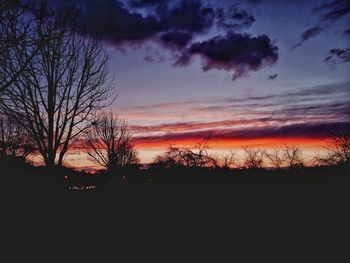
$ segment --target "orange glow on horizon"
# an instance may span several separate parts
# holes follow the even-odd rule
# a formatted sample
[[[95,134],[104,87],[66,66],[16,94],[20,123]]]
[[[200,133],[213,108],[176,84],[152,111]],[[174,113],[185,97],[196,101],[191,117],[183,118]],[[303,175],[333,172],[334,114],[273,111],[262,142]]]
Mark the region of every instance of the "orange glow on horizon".
[[[309,156],[313,156],[317,152],[322,150],[322,148],[326,143],[326,138],[295,137],[275,137],[271,138],[238,139],[211,139],[208,143],[209,151],[220,156],[227,154],[231,151],[235,151],[240,155],[242,155],[244,148],[253,148],[267,150],[282,149],[285,145],[298,147]],[[140,158],[142,163],[149,163],[153,161],[156,156],[164,152],[171,145],[175,145],[181,147],[193,147],[203,139],[182,139],[184,140],[144,141],[139,140],[135,142],[135,147],[139,153]]]
[[[289,145],[312,148],[314,147],[318,148],[325,144],[326,138],[295,137],[272,137],[270,138],[261,138],[239,139],[210,139],[208,142],[208,146],[212,149],[228,149],[251,148],[276,148],[282,147],[285,145]],[[139,150],[146,149],[150,149],[159,150],[164,149],[172,145],[182,146],[189,147],[194,146],[203,140],[201,139],[182,139],[160,140],[149,141],[140,139],[134,142],[135,148]]]
[[[286,145],[299,147],[307,156],[311,157],[315,153],[321,150],[326,143],[327,138],[294,137],[274,137],[270,138],[261,138],[239,139],[210,139],[208,142],[209,152],[215,154],[220,157],[232,151],[237,152],[241,158],[244,157],[244,148],[253,148],[267,150],[281,149]],[[153,141],[138,139],[134,142],[135,148],[138,152],[141,163],[145,164],[150,163],[155,159],[155,157],[165,152],[170,145],[175,145],[181,147],[193,147],[197,144],[202,141],[202,138],[194,139],[175,139],[171,140],[159,139]],[[102,168],[89,160],[84,147],[78,143],[75,146],[67,156],[65,163],[66,166],[79,170],[84,170],[92,173]],[[42,164],[42,161],[36,161],[35,164]]]

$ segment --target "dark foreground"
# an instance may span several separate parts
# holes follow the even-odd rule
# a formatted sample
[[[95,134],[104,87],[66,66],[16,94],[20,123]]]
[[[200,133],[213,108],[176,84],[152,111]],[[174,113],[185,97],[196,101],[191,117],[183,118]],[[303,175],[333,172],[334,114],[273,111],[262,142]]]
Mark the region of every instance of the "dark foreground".
[[[137,167],[118,170],[112,173],[101,171],[95,174],[79,172],[64,167],[50,169],[43,167],[33,167],[18,159],[9,158],[0,162],[1,181],[1,189],[3,193],[16,196],[20,199],[25,196],[29,198],[44,195],[69,199],[77,197],[82,198],[99,198],[105,196],[114,197],[141,196],[155,196],[159,195],[177,198],[186,197],[201,197],[214,195],[225,196],[245,195],[261,197],[266,195],[289,196],[308,196],[329,197],[348,193],[350,178],[350,166],[318,167],[274,170],[262,169],[243,169],[231,170],[227,169],[185,168],[178,167],[169,169],[155,168],[140,171]]]
[[[101,243],[104,252],[99,252],[95,261],[99,262],[103,256],[115,255],[126,249],[135,251],[126,255],[131,259],[141,255],[145,260],[151,254],[166,254],[162,259],[166,262],[171,258],[181,257],[176,262],[183,262],[182,252],[194,253],[196,257],[208,255],[218,245],[222,252],[213,256],[210,261],[216,262],[226,252],[233,258],[242,254],[246,261],[276,258],[278,262],[312,261],[321,258],[331,262],[349,257],[348,248],[350,218],[349,214],[350,188],[350,175],[348,167],[332,167],[312,168],[284,171],[249,170],[231,171],[226,170],[212,171],[199,169],[145,170],[124,170],[115,175],[102,173],[98,175],[88,175],[63,168],[52,170],[31,167],[23,164],[7,161],[1,168],[1,214],[3,230],[8,244],[14,245],[13,257],[24,256],[15,247],[28,248],[30,254],[37,250],[53,253],[58,257],[68,252],[80,252],[81,257],[93,255]],[[40,245],[35,244],[38,238]],[[117,241],[124,245],[118,246]]]

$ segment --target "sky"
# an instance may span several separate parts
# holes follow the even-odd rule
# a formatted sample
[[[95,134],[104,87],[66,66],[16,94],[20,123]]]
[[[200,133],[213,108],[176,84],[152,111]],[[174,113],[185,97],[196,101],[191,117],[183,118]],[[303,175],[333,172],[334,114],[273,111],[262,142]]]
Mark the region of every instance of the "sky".
[[[257,0],[234,1],[166,0],[79,0],[75,3],[82,11],[78,22],[87,29],[85,35],[98,33],[110,56],[110,70],[115,76],[114,82],[119,96],[110,109],[121,118],[126,119],[133,134],[135,146],[143,163],[148,163],[171,144],[192,145],[211,134],[210,147],[215,154],[221,155],[228,151],[254,147],[270,149],[288,144],[297,145],[310,154],[321,147],[328,132],[341,124],[350,122],[350,2],[345,0],[318,1],[314,0],[297,1]],[[73,152],[66,158],[76,165],[86,165],[85,157]],[[62,9],[72,4],[67,0],[54,1]]]

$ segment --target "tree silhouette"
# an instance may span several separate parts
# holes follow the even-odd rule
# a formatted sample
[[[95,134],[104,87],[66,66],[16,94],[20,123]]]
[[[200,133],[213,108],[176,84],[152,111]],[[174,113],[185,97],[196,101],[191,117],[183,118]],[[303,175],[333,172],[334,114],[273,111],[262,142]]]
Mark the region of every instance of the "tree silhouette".
[[[177,166],[188,167],[186,168],[195,167],[204,167],[209,168],[216,167],[218,164],[217,160],[208,153],[208,142],[211,137],[207,137],[197,144],[193,149],[186,147],[182,147],[170,146],[167,151],[163,154],[156,157],[153,166],[164,167],[169,168]]]
[[[340,127],[335,131],[331,133],[330,139],[330,143],[332,146],[331,157],[335,159],[337,163],[339,163],[350,164],[350,126],[343,126],[341,127]]]
[[[341,164],[350,165],[350,125],[344,125],[339,127],[334,131],[330,132],[330,136],[327,140],[327,144],[324,148],[323,154],[317,154],[314,159],[315,163],[318,165],[337,165]]]
[[[238,158],[236,154],[236,153],[231,151],[229,154],[223,156],[222,159],[222,163],[221,167],[225,169],[230,169],[235,168],[239,166]]]
[[[33,17],[27,16],[24,14],[30,10],[31,10],[31,5],[27,3],[25,4],[20,1],[12,0],[0,0],[0,79],[0,92],[7,88],[9,88],[24,71],[37,53],[39,47],[34,45],[37,40],[34,36],[33,25]],[[10,64],[12,63],[16,56],[23,54],[23,49],[28,49],[27,56],[23,58],[23,63],[15,65],[18,67],[11,67]]]
[[[250,169],[255,169],[262,168],[264,163],[264,158],[265,152],[259,149],[256,150],[252,149],[245,149],[246,157],[244,163],[244,167]]]
[[[107,114],[105,113],[101,113],[92,127],[85,132],[86,138],[85,142],[87,147],[86,151],[92,161],[100,165],[110,171],[114,170],[119,167],[127,167],[139,162],[136,151],[135,151],[131,142],[131,135],[129,131],[126,122],[122,120],[120,120],[111,113]]]
[[[284,163],[286,167],[291,168],[300,168],[304,166],[303,158],[301,149],[295,146],[291,146],[285,145],[284,149],[281,151],[283,151],[282,158]]]
[[[27,157],[29,154],[34,152],[35,148],[34,142],[31,140],[26,131],[21,125],[19,125],[4,117],[0,117],[0,155],[5,156],[16,156]]]
[[[283,165],[283,158],[280,150],[275,150],[271,152],[266,152],[265,155],[267,159],[268,159],[271,165],[274,169],[281,169]]]
[[[2,65],[11,79],[15,79],[9,88],[5,88],[0,95],[0,107],[10,118],[23,126],[35,142],[46,166],[62,165],[63,159],[73,139],[77,138],[83,132],[90,127],[96,112],[107,105],[110,100],[114,98],[113,89],[108,71],[108,56],[97,39],[92,37],[82,37],[76,22],[79,13],[73,8],[63,11],[48,8],[44,1],[33,8],[31,13],[21,17],[21,21],[29,16],[31,20],[31,33],[29,37],[34,39],[33,45],[27,46],[21,43],[13,47],[14,56],[7,60],[6,64]],[[21,74],[17,76],[16,68],[25,68]],[[12,30],[10,34],[16,34]]]

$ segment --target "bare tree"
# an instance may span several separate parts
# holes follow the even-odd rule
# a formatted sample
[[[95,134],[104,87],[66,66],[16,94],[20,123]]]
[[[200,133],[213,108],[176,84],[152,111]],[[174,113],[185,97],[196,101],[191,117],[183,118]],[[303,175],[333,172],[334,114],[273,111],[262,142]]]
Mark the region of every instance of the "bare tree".
[[[349,124],[344,126],[339,126],[335,131],[331,132],[329,137],[327,141],[327,145],[324,148],[323,154],[318,154],[314,157],[316,164],[321,165],[330,165],[345,164],[350,165],[350,128]]]
[[[35,7],[31,14],[32,19],[31,26],[33,31],[32,35],[34,46],[17,45],[13,47],[15,56],[6,65],[6,73],[16,72],[17,68],[23,67],[28,64],[20,75],[16,77],[10,88],[4,89],[0,96],[0,107],[10,118],[23,126],[36,143],[39,152],[47,166],[62,165],[63,159],[72,141],[92,125],[92,121],[96,112],[107,105],[114,93],[111,79],[108,72],[108,56],[97,39],[90,37],[82,37],[81,31],[76,24],[78,13],[74,8],[63,11],[48,8],[44,2]],[[37,51],[32,59],[33,50]]]
[[[136,164],[139,162],[136,151],[135,151],[131,142],[131,135],[129,131],[126,122],[122,120],[120,120],[111,113],[108,114],[102,113],[91,128],[85,132],[86,138],[87,153],[92,161],[111,171],[119,167],[127,167],[131,165]]]
[[[0,117],[0,155],[5,156],[16,156],[27,157],[29,154],[34,152],[35,148],[34,142],[30,138],[23,127],[19,125],[4,117]]]
[[[183,163],[182,158],[181,149],[177,147],[173,146],[169,146],[169,147],[166,152],[156,157],[152,164],[153,167],[162,167],[169,168],[177,166],[185,166],[184,161]]]
[[[221,167],[225,169],[232,169],[238,167],[238,158],[236,154],[236,153],[231,151],[230,153],[222,157],[222,165]]]
[[[271,152],[266,152],[265,155],[267,159],[268,159],[271,165],[274,169],[281,169],[283,165],[283,158],[280,150],[275,150]]]
[[[330,143],[332,147],[333,151],[332,152],[332,156],[337,162],[338,163],[350,164],[350,126],[348,125],[349,126],[344,126],[340,127],[335,131],[331,133],[330,139]]]
[[[34,47],[36,40],[34,37],[33,26],[33,18],[24,14],[31,9],[31,5],[18,0],[0,0],[0,79],[0,92],[5,89],[10,87],[23,71],[28,67],[30,62],[34,57],[38,50],[38,46]],[[17,55],[23,53],[22,47],[28,50],[28,55],[21,64],[16,63],[17,67],[15,68],[9,66],[16,58]]]
[[[295,146],[291,146],[285,145],[285,148],[284,146],[282,157],[286,167],[291,168],[299,168],[304,166],[303,157],[301,149]]]
[[[264,160],[265,152],[259,149],[256,150],[252,149],[245,149],[246,157],[244,163],[244,167],[248,168],[249,169],[255,169],[262,168],[264,164]]]
[[[218,163],[216,159],[208,153],[208,147],[209,149],[208,142],[211,137],[207,137],[199,143],[192,148],[171,146],[168,149],[163,155],[157,156],[153,164],[155,166],[160,166],[168,168],[176,166],[181,166],[190,168],[191,167],[203,167],[210,168],[217,167]]]
[[[330,166],[337,165],[338,163],[338,162],[334,157],[333,153],[327,149],[326,149],[322,152],[318,152],[314,153],[314,155],[312,159],[312,162],[313,166]]]

